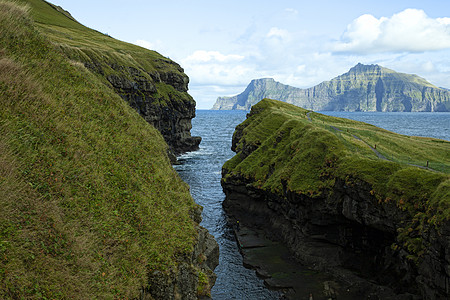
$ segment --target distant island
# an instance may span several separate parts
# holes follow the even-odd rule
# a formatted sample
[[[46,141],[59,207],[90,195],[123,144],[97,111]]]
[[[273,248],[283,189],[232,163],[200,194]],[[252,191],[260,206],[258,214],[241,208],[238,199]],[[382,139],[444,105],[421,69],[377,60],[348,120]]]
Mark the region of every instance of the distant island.
[[[250,110],[251,106],[266,98],[274,99],[289,103],[307,109],[318,111],[366,111],[389,112],[450,112],[450,93],[448,89],[435,86],[423,78],[413,74],[400,73],[378,65],[364,65],[359,63],[346,73],[307,89],[298,88],[280,83],[271,78],[254,79],[241,94],[230,97],[219,97],[214,105],[212,110]]]

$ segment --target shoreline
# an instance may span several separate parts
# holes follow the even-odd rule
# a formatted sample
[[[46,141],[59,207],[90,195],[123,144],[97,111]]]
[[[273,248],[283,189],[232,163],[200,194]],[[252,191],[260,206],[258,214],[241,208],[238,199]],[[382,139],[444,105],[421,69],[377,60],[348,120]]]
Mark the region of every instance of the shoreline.
[[[235,225],[233,230],[238,246],[240,252],[243,257],[243,265],[247,268],[255,270],[257,276],[264,280],[264,284],[270,289],[280,291],[282,294],[281,299],[303,299],[307,300],[314,299],[337,299],[352,300],[361,299],[361,295],[357,291],[352,289],[351,284],[335,278],[331,275],[325,272],[316,270],[307,266],[301,264],[295,259],[290,251],[282,242],[276,241],[267,237],[263,230],[249,227],[241,224],[238,229]]]

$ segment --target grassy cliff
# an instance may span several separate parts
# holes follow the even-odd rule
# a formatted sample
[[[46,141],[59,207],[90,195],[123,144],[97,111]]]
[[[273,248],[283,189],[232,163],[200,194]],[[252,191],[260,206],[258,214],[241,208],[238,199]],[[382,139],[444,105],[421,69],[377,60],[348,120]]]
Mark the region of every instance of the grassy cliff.
[[[103,57],[107,55],[124,64],[144,64],[147,60],[149,69],[156,68],[164,60],[160,55],[121,43],[82,26],[43,1],[36,0],[11,2],[2,0],[0,4],[0,269],[0,298],[78,299],[105,298],[131,298],[139,296],[139,288],[150,286],[149,275],[159,270],[161,275],[176,271],[179,262],[192,253],[198,235],[193,217],[198,209],[190,195],[188,187],[172,168],[166,153],[167,145],[159,132],[142,118],[109,87],[101,77],[95,75],[77,60],[68,59],[67,53]],[[108,48],[115,48],[116,52],[108,52]]]
[[[117,40],[108,35],[86,27],[79,23],[61,8],[42,0],[18,0],[19,3],[27,4],[31,8],[30,12],[36,27],[48,40],[59,51],[71,61],[83,65],[96,75],[100,81],[111,88],[141,114],[146,120],[160,131],[174,154],[197,149],[200,142],[200,138],[190,136],[191,120],[195,115],[195,101],[187,92],[189,79],[182,68],[175,62],[153,51],[131,44]]]
[[[395,203],[400,210],[408,212],[417,230],[421,230],[430,224],[438,226],[450,220],[450,142],[436,139],[405,136],[391,132],[357,121],[327,116],[274,100],[264,99],[253,107],[247,119],[237,127],[233,139],[233,150],[238,153],[224,165],[224,183],[237,177],[243,178],[255,188],[283,196],[287,191],[312,198],[323,197],[333,193],[333,189],[337,181],[344,182],[349,187],[364,183],[372,187],[371,193],[379,203]]]

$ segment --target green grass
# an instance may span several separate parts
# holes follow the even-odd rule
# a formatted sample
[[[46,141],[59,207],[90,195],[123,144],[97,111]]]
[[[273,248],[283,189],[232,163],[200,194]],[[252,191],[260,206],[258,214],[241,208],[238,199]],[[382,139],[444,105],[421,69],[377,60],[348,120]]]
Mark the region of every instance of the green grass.
[[[190,195],[188,187],[172,168],[166,154],[167,146],[159,132],[146,122],[97,76],[90,72],[81,64],[67,58],[67,52],[74,51],[75,44],[86,43],[81,52],[86,53],[93,44],[98,43],[100,48],[91,51],[97,55],[110,46],[109,56],[126,57],[126,45],[92,30],[87,29],[60,14],[43,1],[26,1],[31,7],[20,6],[19,2],[0,1],[0,280],[0,299],[21,298],[54,299],[130,298],[137,297],[140,287],[148,285],[148,274],[156,270],[171,273],[176,272],[178,261],[191,254],[197,235],[194,222],[190,216],[197,207]],[[66,33],[79,38],[71,44],[61,45]],[[70,51],[60,51],[64,47],[70,47]]]
[[[412,227],[420,231],[430,224],[438,226],[450,219],[450,142],[436,139],[405,136],[384,130],[362,122],[328,116],[313,112],[279,101],[264,99],[253,107],[248,118],[236,128],[233,140],[239,140],[235,146],[237,155],[224,164],[225,175],[223,181],[238,177],[244,177],[256,187],[282,196],[285,188],[295,193],[306,195],[313,198],[328,195],[332,190],[337,180],[344,181],[350,186],[362,183],[369,184],[372,188],[371,193],[380,204],[393,201],[399,208],[409,213]],[[370,147],[376,147],[377,151],[387,159],[380,159]],[[426,166],[428,160],[429,168],[421,168],[416,166]]]
[[[149,82],[160,85],[152,100],[158,99],[163,106],[175,101],[196,103],[187,93],[180,92],[152,77],[163,77],[168,74],[187,79],[179,65],[156,52],[128,43],[116,40],[110,36],[84,26],[60,12],[56,6],[42,0],[16,0],[20,3],[26,3],[31,9],[31,14],[38,29],[67,57],[74,62],[78,62],[89,66],[96,71],[95,74],[108,85],[107,76],[114,75],[134,81],[134,75],[127,71],[130,67],[139,71],[139,77]]]

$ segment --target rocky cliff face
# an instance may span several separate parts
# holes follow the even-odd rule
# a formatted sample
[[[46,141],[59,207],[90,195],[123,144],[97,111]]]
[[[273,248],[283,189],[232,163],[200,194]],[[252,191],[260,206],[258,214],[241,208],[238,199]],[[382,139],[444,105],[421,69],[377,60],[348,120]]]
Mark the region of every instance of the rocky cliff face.
[[[228,214],[247,226],[262,228],[273,238],[281,239],[301,262],[311,267],[327,271],[349,284],[347,288],[358,292],[362,298],[389,299],[446,299],[450,294],[450,225],[447,217],[430,227],[432,217],[443,215],[427,204],[432,193],[422,196],[422,186],[407,196],[404,189],[410,189],[398,181],[415,183],[422,176],[439,176],[444,181],[434,182],[431,191],[443,188],[446,192],[435,199],[448,207],[448,176],[407,167],[375,159],[370,159],[370,168],[364,171],[364,162],[356,159],[360,152],[357,147],[350,147],[352,153],[348,157],[339,141],[334,139],[333,135],[341,135],[352,130],[334,127],[343,122],[333,118],[333,126],[328,117],[315,120],[305,111],[264,100],[252,108],[247,120],[236,128],[232,148],[238,154],[224,165],[222,173],[222,186],[226,196],[223,206]],[[388,183],[385,187],[380,187],[381,182]],[[346,168],[346,160],[352,161]],[[361,135],[358,142],[366,139]],[[378,182],[372,179],[379,176]],[[411,173],[406,177],[406,170]]]
[[[240,109],[247,110],[263,98],[275,99],[308,109],[319,111],[374,111],[385,112],[398,111],[403,112],[420,111],[437,112],[450,110],[450,93],[446,90],[434,86],[419,76],[399,73],[377,65],[366,65],[358,64],[346,73],[331,80],[323,82],[316,86],[308,89],[300,89],[276,82],[272,79],[265,79],[253,80],[244,92],[234,97],[219,97],[212,109]]]
[[[273,238],[283,241],[303,264],[319,270],[327,271],[340,279],[348,282],[348,288],[365,298],[377,296],[381,299],[445,299],[449,296],[450,286],[448,267],[450,263],[449,239],[450,229],[449,224],[437,230],[433,229],[421,237],[430,246],[423,258],[423,262],[417,265],[407,257],[411,254],[406,251],[394,251],[392,247],[400,224],[407,221],[407,217],[393,205],[380,206],[370,193],[371,185],[361,185],[351,188],[342,182],[337,183],[332,196],[315,199],[286,191],[285,195],[278,195],[254,188],[252,182],[243,177],[236,176],[222,183],[226,198],[223,204],[226,213],[247,226],[262,228]]]
[[[43,0],[27,1],[0,1],[0,103],[0,208],[0,299],[30,298],[65,299],[121,298],[134,299],[194,299],[207,297],[215,279],[213,270],[218,263],[218,245],[207,231],[200,226],[200,208],[193,200],[187,184],[183,182],[171,165],[167,155],[167,145],[159,131],[145,122],[118,94],[127,100],[164,134],[175,153],[190,150],[198,145],[199,139],[190,137],[190,120],[194,115],[195,101],[186,93],[188,80],[179,65],[155,52],[122,42],[81,25],[60,9]]]
[[[212,110],[250,110],[251,106],[255,104],[264,98],[279,99],[282,94],[284,99],[292,98],[291,94],[295,94],[295,91],[299,89],[282,84],[271,78],[260,79],[252,80],[243,93],[232,97],[219,97],[213,107]]]
[[[191,136],[191,119],[195,117],[195,101],[188,93],[188,87],[189,79],[180,65],[156,52],[131,44],[116,40],[111,37],[85,27],[72,18],[70,14],[59,7],[46,3],[47,7],[51,7],[53,11],[48,10],[60,28],[70,28],[71,34],[61,34],[58,28],[53,28],[53,24],[46,24],[46,20],[38,20],[38,26],[67,57],[74,63],[80,63],[99,77],[110,87],[134,108],[138,111],[141,116],[160,131],[170,148],[171,154],[178,154],[198,149],[201,138]],[[40,9],[46,6],[40,3],[34,3]]]
[[[100,75],[105,77],[117,93],[134,108],[135,108],[144,119],[160,131],[173,153],[177,155],[185,152],[197,150],[201,141],[201,137],[192,137],[190,131],[192,127],[191,121],[195,116],[195,102],[187,92],[188,88],[189,78],[184,74],[184,70],[176,63],[172,61],[164,59],[157,60],[156,69],[148,71],[129,66],[118,65],[117,63],[106,61],[102,63],[114,71],[112,74],[106,75],[101,63],[92,59],[83,62],[85,66]],[[169,93],[162,93],[157,90],[165,90],[169,89]],[[170,68],[166,67],[170,64]]]

